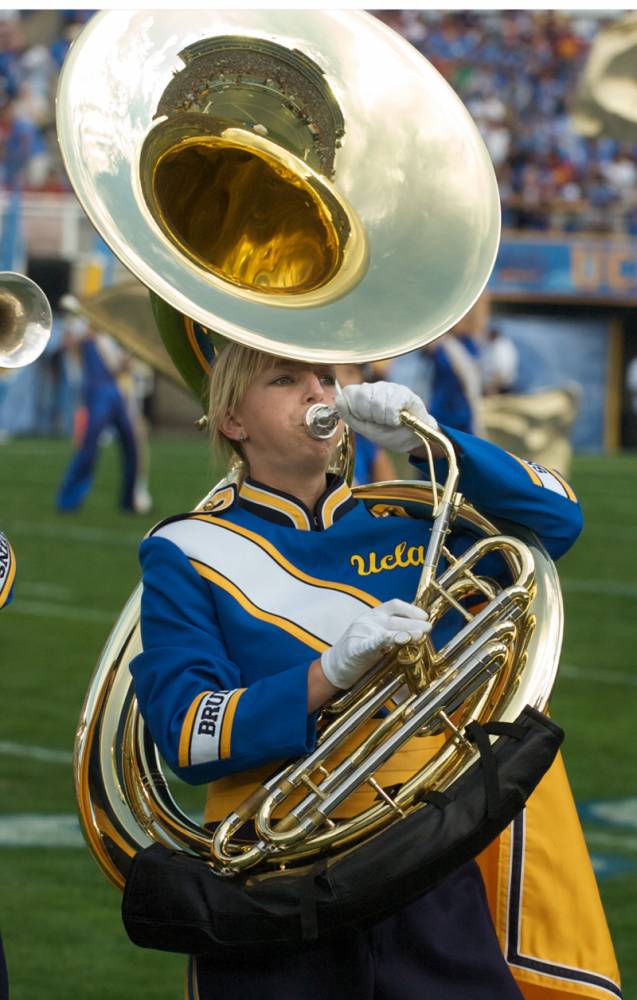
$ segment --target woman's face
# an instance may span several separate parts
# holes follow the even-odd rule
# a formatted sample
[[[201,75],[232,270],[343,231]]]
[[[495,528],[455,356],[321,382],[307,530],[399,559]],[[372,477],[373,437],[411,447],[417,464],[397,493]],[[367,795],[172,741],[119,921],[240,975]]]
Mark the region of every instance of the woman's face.
[[[278,360],[273,365],[254,378],[241,403],[232,414],[227,414],[222,427],[223,432],[233,440],[241,441],[245,434],[242,446],[253,477],[267,482],[269,477],[292,470],[299,474],[324,472],[327,467],[338,435],[328,440],[317,440],[308,435],[304,425],[305,412],[314,403],[334,404],[336,383],[334,366],[306,364],[292,361]]]

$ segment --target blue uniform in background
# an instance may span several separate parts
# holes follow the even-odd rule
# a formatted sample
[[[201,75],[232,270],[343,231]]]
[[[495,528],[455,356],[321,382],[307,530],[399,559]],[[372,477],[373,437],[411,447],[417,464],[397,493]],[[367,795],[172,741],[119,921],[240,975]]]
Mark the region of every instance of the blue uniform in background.
[[[122,486],[120,504],[123,509],[132,510],[138,458],[134,431],[125,401],[119,389],[115,378],[105,361],[95,340],[91,338],[84,338],[79,344],[82,368],[82,393],[87,412],[87,423],[79,448],[73,455],[65,473],[57,498],[58,510],[69,511],[76,510],[81,506],[89,492],[92,484],[99,447],[100,435],[108,428],[113,429],[117,435],[122,457]]]
[[[376,457],[380,449],[378,445],[361,434],[355,433],[354,458],[354,470],[353,481],[354,485],[366,484],[374,481],[374,475],[373,470]]]
[[[261,778],[275,760],[303,755],[314,747],[316,716],[307,714],[307,676],[309,665],[340,637],[350,623],[369,608],[394,597],[412,600],[421,573],[431,522],[426,505],[416,501],[389,501],[356,500],[341,479],[333,478],[312,513],[295,498],[248,479],[238,489],[233,485],[217,491],[206,510],[164,521],[142,544],[143,590],[141,623],[143,650],[130,664],[139,706],[154,739],[171,768],[189,783],[212,782],[205,816],[210,823],[228,813],[235,788],[235,803],[246,795],[246,770]],[[258,984],[262,1000],[279,996],[347,998],[423,996],[456,1000],[512,1000],[521,996],[501,955],[477,867],[473,861],[422,898],[366,932],[351,932],[341,949],[327,944],[291,957],[239,968],[199,957],[189,967],[188,996],[234,998]],[[534,530],[555,559],[568,549],[581,529],[581,511],[571,490],[557,474],[516,459],[487,442],[443,426],[458,451],[461,474],[459,489],[488,516],[509,518]],[[458,531],[450,543],[457,554],[472,543],[473,537]],[[497,578],[505,571],[497,555],[485,571]],[[452,627],[448,617],[437,629]],[[433,634],[437,645],[445,636]]]
[[[431,352],[433,367],[431,396],[428,407],[430,413],[440,423],[470,433],[475,433],[475,398],[479,391],[479,371],[478,367],[479,349],[475,341],[470,336],[453,335],[453,342],[449,343],[451,335],[443,339]],[[466,357],[460,367],[455,355],[464,352]],[[476,382],[473,393],[469,390],[472,382]]]

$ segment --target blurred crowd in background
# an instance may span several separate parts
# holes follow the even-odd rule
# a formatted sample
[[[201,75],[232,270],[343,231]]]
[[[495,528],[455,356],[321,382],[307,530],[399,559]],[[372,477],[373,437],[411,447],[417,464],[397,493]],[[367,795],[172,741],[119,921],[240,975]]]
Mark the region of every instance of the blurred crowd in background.
[[[70,44],[93,11],[28,11],[0,10],[0,155],[2,187],[8,190],[67,191],[69,187],[57,148],[54,103],[58,75]]]
[[[417,47],[451,83],[473,116],[486,142],[497,171],[505,226],[516,229],[637,233],[637,147],[607,139],[586,139],[575,133],[568,116],[576,85],[603,14],[584,11],[439,11],[396,10],[373,12]],[[70,43],[93,11],[0,11],[0,182],[3,188],[56,192],[69,190],[55,142],[54,103],[57,76]]]
[[[406,11],[378,12],[384,21],[414,44],[450,82],[471,113],[482,134],[496,168],[503,209],[503,226],[518,229],[637,233],[637,147],[608,139],[585,139],[574,131],[568,113],[593,39],[600,27],[600,18],[587,11]]]

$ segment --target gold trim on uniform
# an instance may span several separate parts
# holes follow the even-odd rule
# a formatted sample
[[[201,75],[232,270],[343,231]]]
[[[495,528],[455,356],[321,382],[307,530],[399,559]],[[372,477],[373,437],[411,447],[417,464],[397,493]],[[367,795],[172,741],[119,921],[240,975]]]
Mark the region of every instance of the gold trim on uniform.
[[[512,453],[508,452],[508,454],[520,464],[535,485],[542,487],[542,481],[533,468],[524,460]]]
[[[311,531],[311,525],[306,511],[292,500],[265,489],[248,484],[244,482],[239,491],[239,496],[248,501],[259,504],[268,508],[278,510],[287,515],[299,530]]]
[[[14,553],[8,540],[4,534],[0,532],[0,608],[4,605],[10,593],[15,578],[16,568],[16,562]]]
[[[345,483],[342,483],[333,493],[329,495],[322,508],[321,515],[324,528],[330,528],[334,523],[334,516],[340,506],[351,498],[351,491]]]
[[[558,471],[554,469],[549,470],[556,479],[560,482],[564,489],[569,499],[577,503],[577,498],[573,490],[569,484],[564,478]]]
[[[291,563],[268,539],[248,529],[208,514],[195,515],[192,520],[206,521],[246,537],[260,547],[291,575],[305,583],[330,590],[343,592],[352,596],[363,602],[369,607],[375,607],[382,602],[368,593],[353,586],[334,581],[324,580],[307,574]]]
[[[377,503],[368,508],[370,513],[375,517],[396,516],[411,519],[411,516],[404,507],[386,503]]]
[[[203,506],[203,510],[210,513],[219,513],[229,508],[234,503],[236,496],[236,489],[232,484],[215,492],[212,496]]]
[[[231,738],[233,724],[239,699],[246,689],[241,688],[232,690],[208,690],[198,694],[189,707],[183,724],[179,742],[179,764],[183,767],[205,763],[228,758],[231,753]]]
[[[227,703],[223,717],[219,743],[219,759],[228,759],[231,755],[231,740],[232,728],[239,700],[244,693],[246,688],[234,690]]]
[[[239,603],[242,608],[253,617],[282,629],[292,635],[297,639],[311,648],[320,653],[329,648],[329,644],[324,642],[316,636],[290,620],[281,616],[265,611],[252,602],[234,583],[217,571],[197,560],[191,559],[191,563],[199,575],[210,581],[224,590]]]
[[[178,755],[179,765],[186,768],[190,763],[190,752],[192,732],[196,716],[201,703],[206,696],[213,692],[205,691],[198,695],[191,704],[184,719],[180,736]]]

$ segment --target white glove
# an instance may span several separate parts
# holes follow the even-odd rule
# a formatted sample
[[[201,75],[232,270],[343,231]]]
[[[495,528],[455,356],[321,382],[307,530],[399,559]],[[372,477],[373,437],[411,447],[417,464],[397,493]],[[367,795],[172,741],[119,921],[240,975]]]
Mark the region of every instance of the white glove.
[[[406,409],[433,429],[438,429],[437,421],[430,415],[421,399],[404,385],[382,382],[345,386],[337,395],[336,404],[339,414],[346,424],[375,443],[396,452],[409,452],[423,444],[413,431],[400,422],[400,410]]]
[[[427,612],[414,605],[398,599],[393,599],[366,612],[353,621],[336,643],[321,655],[321,667],[328,681],[336,687],[345,689],[350,687],[386,653],[396,646],[404,645],[413,640],[418,641],[431,630]]]

